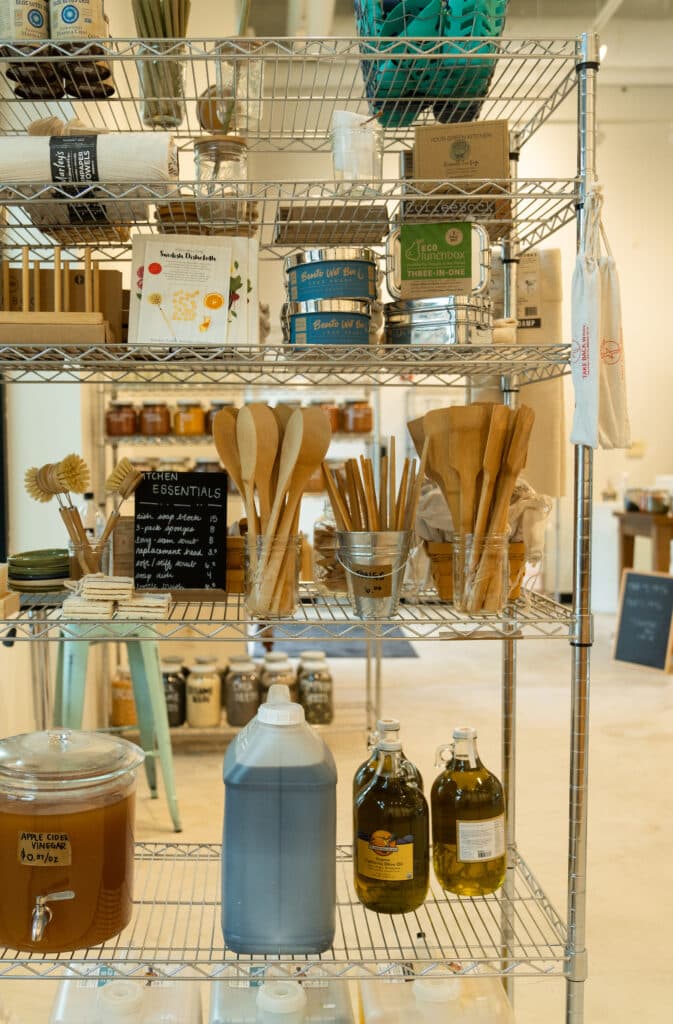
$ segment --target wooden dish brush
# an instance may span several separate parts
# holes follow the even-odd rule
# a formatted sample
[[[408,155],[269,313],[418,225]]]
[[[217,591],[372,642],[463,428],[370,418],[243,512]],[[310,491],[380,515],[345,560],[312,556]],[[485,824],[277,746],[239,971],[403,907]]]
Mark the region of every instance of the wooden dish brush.
[[[105,490],[107,494],[115,496],[119,499],[114,501],[114,508],[107,520],[96,549],[96,553],[100,556],[120,517],[122,504],[136,489],[143,478],[143,473],[136,470],[128,458],[123,458],[116,466],[105,481]]]
[[[47,503],[55,496],[59,505],[60,514],[73,544],[80,567],[84,573],[99,571],[99,561],[88,540],[78,511],[73,503],[69,492],[84,493],[90,484],[90,475],[88,466],[81,456],[72,453],[58,463],[29,468],[25,473],[24,482],[25,488],[30,497],[41,503]]]

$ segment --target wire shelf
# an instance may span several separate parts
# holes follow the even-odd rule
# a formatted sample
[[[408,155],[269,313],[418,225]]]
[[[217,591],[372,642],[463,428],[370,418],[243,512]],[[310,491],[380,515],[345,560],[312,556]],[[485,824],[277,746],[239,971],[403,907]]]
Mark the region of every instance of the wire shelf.
[[[488,614],[470,616],[460,613],[430,592],[417,603],[402,603],[398,614],[387,620],[363,621],[355,618],[347,597],[322,598],[310,584],[301,584],[301,604],[293,617],[268,623],[252,618],[246,608],[243,595],[229,594],[217,602],[198,601],[174,602],[166,619],[136,622],[115,619],[96,621],[63,618],[61,610],[63,595],[23,595],[21,615],[0,623],[3,632],[12,629],[16,641],[40,639],[54,641],[62,639],[80,641],[120,640],[137,636],[139,626],[146,638],[202,641],[220,639],[249,639],[267,625],[272,625],[274,642],[319,640],[323,642],[358,639],[365,643],[368,639],[407,640],[476,640],[509,638],[520,639],[567,639],[573,636],[574,619],[570,607],[560,605],[543,595],[526,592],[522,598],[510,604],[502,615]]]
[[[141,68],[151,62],[159,69],[179,61],[184,69],[184,118],[173,130],[183,140],[203,134],[197,99],[207,90],[216,90],[216,64],[223,55],[246,76],[252,61],[263,63],[264,99],[261,121],[247,128],[248,145],[254,150],[323,150],[329,146],[327,134],[334,109],[366,112],[371,109],[365,97],[363,73],[384,65],[392,69],[381,83],[368,73],[370,97],[374,109],[383,102],[400,126],[386,130],[386,146],[393,149],[413,137],[413,123],[433,122],[434,115],[454,121],[474,119],[482,98],[484,78],[493,73],[488,96],[482,103],[482,119],[507,119],[522,141],[527,141],[576,86],[577,39],[535,40],[454,38],[390,38],[230,39],[147,40],[119,39],[97,41],[93,55],[90,40],[76,51],[51,40],[35,47],[28,62],[23,48],[3,40],[3,58],[7,61],[1,82],[5,133],[21,134],[33,119],[54,115],[67,120],[74,115],[87,124],[93,119],[115,131],[144,131],[140,82]],[[14,96],[16,68],[32,90],[53,95],[53,81],[83,77],[71,69],[88,65],[86,98],[68,97],[43,101]],[[106,63],[110,65],[115,87],[113,97],[91,98],[109,92]],[[451,73],[451,86],[447,92],[447,73]]]
[[[553,379],[569,372],[571,349],[569,345],[365,346],[316,345],[298,348],[287,346],[183,346],[179,348],[120,345],[52,345],[26,343],[0,346],[0,371],[8,381],[36,383],[58,381],[162,385],[186,383],[204,385],[358,386],[381,385],[410,387],[423,385],[462,386],[468,378],[473,384],[499,382],[501,377],[522,384]]]
[[[193,980],[244,980],[284,969],[291,978],[369,979],[396,975],[450,977],[458,973],[502,974],[535,976],[564,974],[566,931],[562,921],[523,860],[516,852],[511,858],[514,883],[509,897],[504,889],[484,898],[461,898],[445,893],[433,882],[425,904],[414,913],[392,917],[366,911],[357,900],[352,883],[351,848],[346,845],[337,847],[337,929],[333,947],[322,955],[240,956],[223,945],[220,921],[220,846],[215,844],[142,844],[137,845],[135,914],[131,925],[117,938],[101,946],[68,954],[26,954],[4,949],[0,955],[0,978],[56,979],[66,977],[143,977],[150,966],[158,978]],[[512,935],[504,962],[501,925],[506,920]]]
[[[516,225],[522,252],[539,244],[575,217],[578,194],[578,178],[518,179],[514,187],[509,179],[447,181],[394,178],[373,183],[361,192],[346,192],[342,182],[308,180],[291,182],[243,181],[229,184],[188,181],[173,183],[96,184],[57,187],[52,183],[2,182],[0,200],[5,204],[7,217],[5,257],[19,262],[22,246],[28,246],[35,258],[49,261],[55,240],[63,245],[64,256],[77,260],[80,247],[87,245],[107,260],[129,260],[128,232],[185,233],[205,235],[259,235],[263,257],[276,260],[304,245],[365,244],[382,245],[393,222],[417,223],[448,220],[476,220],[486,224],[494,241]]]
[[[157,436],[149,435],[105,435],[104,444],[122,447],[153,447],[157,445],[170,447],[193,446],[206,446],[213,447],[213,434],[185,435],[170,434]],[[349,441],[364,443],[371,441],[373,435],[369,432],[363,433],[333,432],[331,436],[331,442],[345,442]]]

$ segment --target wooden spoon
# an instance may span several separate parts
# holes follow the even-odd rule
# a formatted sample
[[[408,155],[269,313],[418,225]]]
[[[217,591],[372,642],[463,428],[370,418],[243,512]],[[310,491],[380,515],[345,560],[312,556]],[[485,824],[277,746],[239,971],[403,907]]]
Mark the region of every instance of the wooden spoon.
[[[447,460],[450,467],[457,473],[460,480],[460,533],[465,534],[473,534],[476,511],[476,495],[477,479],[482,467],[483,455],[487,440],[490,418],[490,409],[483,406],[467,406],[448,409],[449,432],[448,430]]]
[[[262,534],[266,534],[268,526],[274,490],[272,487],[281,434],[274,410],[264,403],[251,403],[247,407],[254,421],[256,436],[256,461],[254,475],[254,486],[258,496],[260,521]]]
[[[214,441],[220,460],[232,479],[239,493],[243,494],[243,487],[240,462],[236,437],[236,428],[237,410],[226,408],[217,412],[213,417],[212,432]]]
[[[280,451],[278,467],[277,485],[266,532],[267,537],[272,538],[275,532],[283,510],[285,500],[302,445],[304,428],[304,420],[301,409],[296,409],[287,422]]]
[[[242,493],[248,522],[248,535],[250,539],[252,551],[256,550],[258,532],[257,512],[254,500],[254,492],[256,475],[258,442],[255,421],[249,406],[243,406],[239,412],[236,422],[236,438],[240,462],[243,489]]]
[[[458,532],[460,528],[460,503],[459,480],[455,472],[448,463],[447,457],[450,426],[448,415],[450,409],[430,410],[423,418],[423,440],[428,437],[428,449],[426,475],[438,485],[443,494],[449,508],[454,532]],[[420,438],[420,431],[416,425],[418,421],[413,421],[408,425],[411,433],[412,423],[415,427],[416,436]],[[416,445],[419,455],[422,448],[422,441],[420,446]]]

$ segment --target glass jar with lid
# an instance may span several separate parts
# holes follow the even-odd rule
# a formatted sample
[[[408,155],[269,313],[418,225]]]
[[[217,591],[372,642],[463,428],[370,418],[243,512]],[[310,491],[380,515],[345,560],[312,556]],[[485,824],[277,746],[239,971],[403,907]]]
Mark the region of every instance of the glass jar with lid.
[[[205,138],[199,139],[194,143],[194,152],[197,180],[202,187],[201,191],[207,194],[235,193],[234,183],[245,181],[247,177],[247,146],[244,138],[233,135],[211,135]],[[217,185],[217,189],[212,189],[212,185]]]
[[[201,403],[188,399],[178,401],[176,410],[174,414],[173,429],[175,435],[182,436],[188,436],[203,435],[205,432],[205,413]]]
[[[19,950],[53,953],[95,946],[115,936],[130,922],[132,911],[136,771],[145,758],[142,750],[123,739],[103,734],[62,729],[21,735],[0,740],[0,945]]]
[[[216,727],[220,725],[221,717],[221,678],[216,666],[215,661],[209,658],[197,658],[195,663],[190,669],[187,680],[186,695],[186,704],[187,724],[192,727],[199,728]]]
[[[216,473],[223,472],[223,468],[218,460],[210,458],[199,458],[194,461],[194,463],[192,471],[199,473]]]
[[[166,656],[160,662],[169,726],[175,728],[184,725],[186,718],[186,680],[182,664],[182,659],[178,656]]]
[[[307,723],[314,725],[323,725],[332,723],[334,713],[333,704],[333,679],[323,652],[319,652],[324,656],[310,659],[303,662],[298,684],[299,692],[299,703],[303,706]]]
[[[298,701],[298,691],[296,673],[287,655],[283,652],[272,652],[265,654],[261,680],[260,703],[265,703],[270,686],[277,684],[285,685],[289,687],[292,701]]]
[[[300,681],[306,662],[315,661],[319,661],[326,664],[327,658],[325,651],[315,650],[308,650],[299,653],[299,662],[297,670],[297,680]]]
[[[226,682],[226,713],[228,724],[234,727],[243,727],[256,715],[260,702],[260,682],[257,668],[252,659],[244,657],[231,659]]]
[[[149,401],[143,403],[139,418],[139,431],[141,435],[148,436],[164,436],[170,434],[171,430],[171,418],[170,411],[167,404],[163,402]]]
[[[369,433],[373,430],[373,411],[371,406],[367,401],[361,400],[354,400],[346,403],[343,412],[343,431],[347,433],[354,433],[358,434]]]
[[[313,580],[319,593],[326,597],[347,593],[347,585],[345,571],[338,557],[338,540],[336,523],[330,501],[325,501],[321,517],[314,523],[313,536],[313,547],[312,556]]]
[[[132,436],[138,432],[138,414],[132,403],[127,401],[113,401],[105,414],[105,430],[107,435],[111,437]]]

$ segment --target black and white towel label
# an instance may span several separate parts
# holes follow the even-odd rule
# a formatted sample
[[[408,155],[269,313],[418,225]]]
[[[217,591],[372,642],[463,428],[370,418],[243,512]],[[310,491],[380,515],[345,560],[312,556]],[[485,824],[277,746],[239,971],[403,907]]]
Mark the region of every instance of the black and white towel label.
[[[182,590],[187,589],[224,589],[226,581],[227,491],[227,473],[199,473],[147,472],[135,493],[134,573],[136,589]]]

